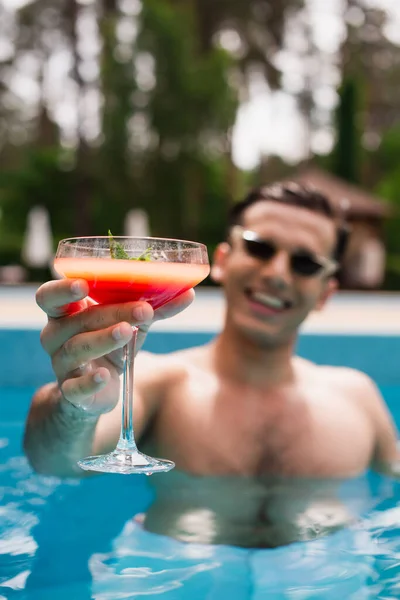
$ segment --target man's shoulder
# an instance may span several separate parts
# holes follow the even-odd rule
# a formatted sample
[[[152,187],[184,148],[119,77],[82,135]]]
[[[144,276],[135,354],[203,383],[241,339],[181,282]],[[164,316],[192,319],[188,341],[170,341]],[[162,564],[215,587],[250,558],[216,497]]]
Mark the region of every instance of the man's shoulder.
[[[348,367],[330,366],[319,366],[319,375],[322,381],[332,389],[343,395],[351,401],[357,403],[360,407],[367,408],[372,408],[377,404],[381,404],[381,395],[378,387],[371,377],[366,373],[360,370]]]
[[[352,392],[364,393],[368,392],[372,394],[377,392],[377,386],[371,377],[366,373],[360,370],[354,368],[342,366],[321,365],[301,359],[301,364],[303,372],[312,374],[316,379],[321,381],[328,385]]]
[[[362,386],[374,385],[373,381],[369,375],[363,371],[354,368],[342,366],[320,365],[319,368],[321,375],[334,379],[345,385]]]

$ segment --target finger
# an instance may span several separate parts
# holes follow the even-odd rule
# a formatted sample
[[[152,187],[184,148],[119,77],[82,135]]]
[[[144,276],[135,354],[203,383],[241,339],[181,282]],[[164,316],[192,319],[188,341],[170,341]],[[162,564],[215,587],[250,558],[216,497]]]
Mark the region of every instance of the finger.
[[[144,343],[149,329],[153,322],[172,317],[186,309],[193,301],[195,294],[194,290],[190,289],[180,295],[158,309],[154,310],[154,315],[152,320],[139,325],[138,334],[135,349],[136,353],[140,350]]]
[[[151,321],[154,313],[150,305],[144,302],[138,302],[134,303],[130,303],[111,305],[97,305],[91,306],[80,312],[57,320],[51,320],[42,331],[40,338],[43,347],[48,354],[52,355],[73,337],[82,332],[91,332],[105,329],[119,323],[126,322],[132,325],[139,325],[144,322]]]
[[[61,279],[63,280],[50,281],[40,286],[36,293],[36,301],[39,307],[50,317],[57,318],[63,315],[79,310],[83,307],[80,303],[88,294],[89,290],[87,282],[82,280]]]
[[[110,372],[104,367],[98,369],[92,373],[83,375],[79,377],[66,380],[60,387],[62,393],[65,399],[78,408],[88,411],[94,408],[96,394],[104,388],[110,380]],[[96,412],[106,412],[105,409],[110,410],[113,406],[107,407],[102,406],[104,410],[100,411],[98,406]]]
[[[195,293],[193,289],[189,289],[163,306],[158,309],[154,312],[154,321],[172,317],[181,312],[189,306],[193,301],[195,297]]]
[[[122,347],[131,339],[133,334],[132,327],[129,323],[121,323],[116,326],[113,326],[106,329],[93,332],[79,334],[71,338],[53,355],[52,362],[53,369],[59,380],[62,380],[71,375],[73,371],[79,370],[81,366],[100,358],[109,353],[117,349]]]

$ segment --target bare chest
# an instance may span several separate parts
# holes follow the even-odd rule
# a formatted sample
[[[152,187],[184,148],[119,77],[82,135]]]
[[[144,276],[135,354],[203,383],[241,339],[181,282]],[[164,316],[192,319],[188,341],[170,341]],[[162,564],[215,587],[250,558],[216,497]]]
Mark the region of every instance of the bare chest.
[[[167,394],[152,432],[159,452],[173,460],[181,470],[201,475],[224,474],[261,475],[265,474],[312,477],[347,477],[360,473],[367,468],[373,448],[372,430],[364,414],[345,397],[341,398],[320,387],[311,387],[307,390],[262,394],[216,384],[214,380],[205,377],[202,381],[188,378],[185,384]]]

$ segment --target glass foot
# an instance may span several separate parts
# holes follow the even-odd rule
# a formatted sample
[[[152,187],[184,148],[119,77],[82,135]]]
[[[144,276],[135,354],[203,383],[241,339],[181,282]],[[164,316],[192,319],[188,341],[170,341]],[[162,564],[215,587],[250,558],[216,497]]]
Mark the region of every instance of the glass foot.
[[[175,464],[171,461],[163,459],[158,459],[150,457],[137,451],[123,450],[116,450],[109,454],[96,456],[91,456],[78,461],[79,467],[84,470],[109,473],[128,474],[145,474],[149,475],[160,472],[166,472],[174,468]]]

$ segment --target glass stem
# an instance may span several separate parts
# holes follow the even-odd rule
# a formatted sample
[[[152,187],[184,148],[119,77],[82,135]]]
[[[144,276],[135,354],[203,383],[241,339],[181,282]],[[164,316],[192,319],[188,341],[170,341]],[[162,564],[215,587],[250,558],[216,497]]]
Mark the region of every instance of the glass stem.
[[[135,350],[138,328],[132,326],[133,335],[130,341],[124,346],[124,359],[123,378],[122,419],[120,439],[117,445],[116,452],[120,451],[124,452],[128,451],[133,452],[138,452],[134,437],[133,420],[133,395],[134,373],[134,362]]]

